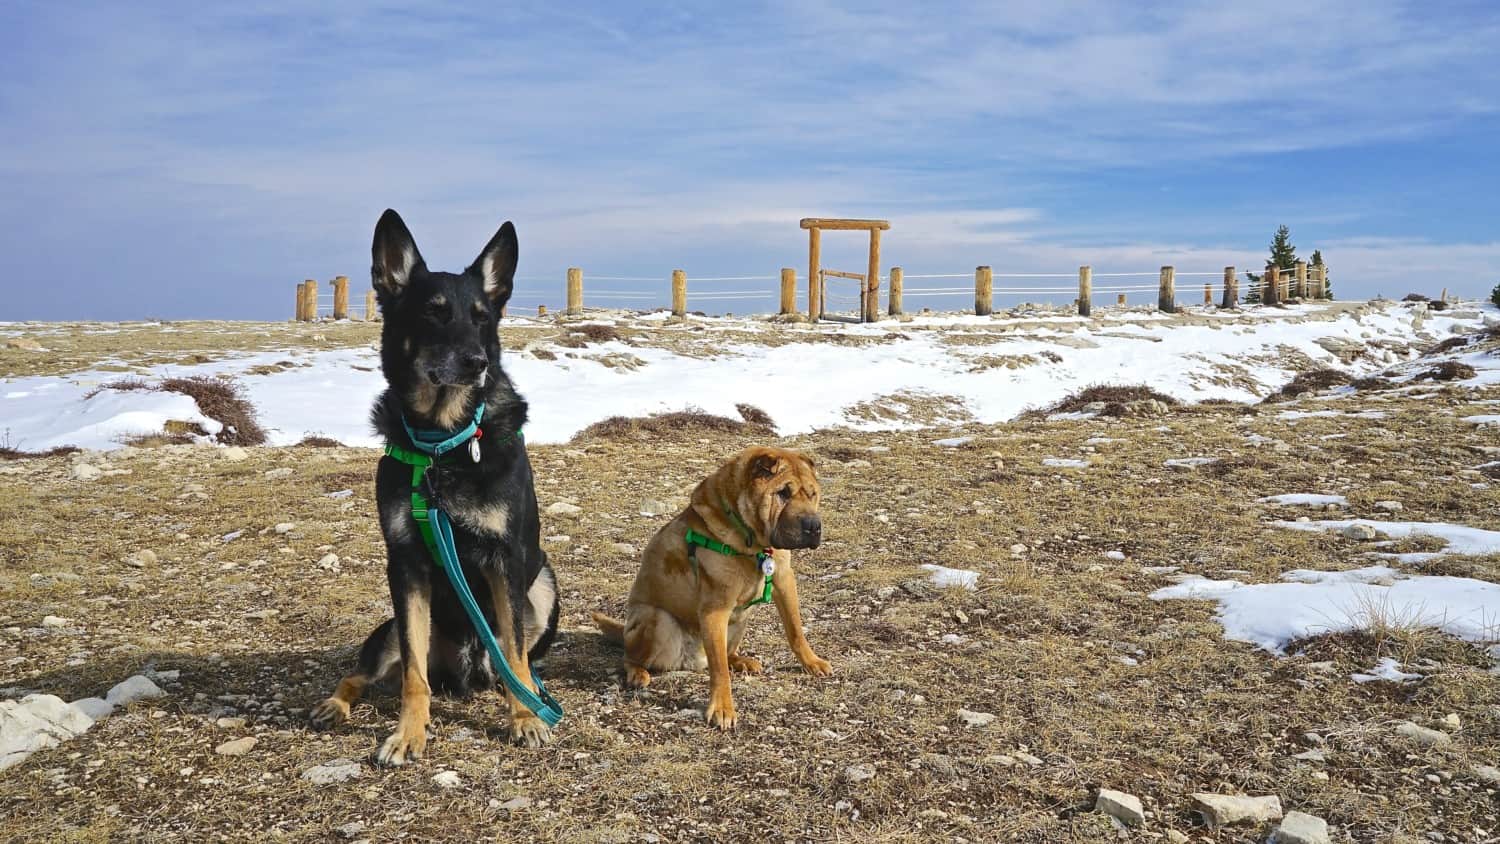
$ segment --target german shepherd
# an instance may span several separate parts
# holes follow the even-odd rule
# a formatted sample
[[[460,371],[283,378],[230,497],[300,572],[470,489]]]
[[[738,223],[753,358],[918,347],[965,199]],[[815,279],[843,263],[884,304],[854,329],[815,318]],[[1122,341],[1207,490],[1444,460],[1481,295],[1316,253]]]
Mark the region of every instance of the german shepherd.
[[[531,662],[542,658],[556,635],[559,610],[555,577],[539,541],[540,525],[532,474],[521,432],[528,409],[502,368],[498,326],[501,310],[511,296],[519,252],[515,228],[506,221],[464,273],[429,272],[406,225],[394,210],[386,210],[374,231],[372,278],[383,319],[381,361],[388,387],[372,407],[373,428],[391,444],[414,451],[407,428],[455,431],[468,425],[482,400],[485,409],[478,438],[444,455],[428,469],[429,503],[449,513],[461,568],[513,672],[532,687]],[[461,696],[497,686],[496,670],[440,565],[431,556],[411,512],[412,468],[388,455],[378,462],[375,493],[388,556],[387,573],[395,615],[378,626],[362,645],[356,670],[341,680],[333,694],[311,710],[312,726],[323,730],[343,723],[365,687],[401,671],[401,708],[398,726],[375,753],[380,765],[400,765],[423,755],[432,689]],[[513,741],[536,748],[551,740],[550,728],[508,693]]]

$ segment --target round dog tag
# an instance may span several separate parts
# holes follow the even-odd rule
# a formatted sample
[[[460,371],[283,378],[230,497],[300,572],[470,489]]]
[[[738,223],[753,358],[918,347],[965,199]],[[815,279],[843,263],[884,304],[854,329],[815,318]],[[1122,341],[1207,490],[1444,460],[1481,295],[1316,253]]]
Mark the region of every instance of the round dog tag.
[[[481,458],[479,439],[477,437],[469,439],[469,451],[471,458],[474,463],[479,463]]]
[[[767,556],[761,563],[761,570],[763,575],[769,577],[773,575],[775,570],[775,562],[773,558]]]

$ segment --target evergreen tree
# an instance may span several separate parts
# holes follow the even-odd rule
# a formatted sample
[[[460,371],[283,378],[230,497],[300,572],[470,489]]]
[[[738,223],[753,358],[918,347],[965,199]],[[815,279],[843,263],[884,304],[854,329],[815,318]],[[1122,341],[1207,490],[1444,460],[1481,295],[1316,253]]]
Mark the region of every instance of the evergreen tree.
[[[1333,299],[1332,294],[1331,281],[1328,280],[1327,273],[1320,250],[1315,250],[1311,259],[1310,264],[1315,267],[1323,268],[1323,274],[1324,282],[1322,291],[1324,299]]]
[[[1289,228],[1285,225],[1281,225],[1276,232],[1270,245],[1270,257],[1267,264],[1274,264],[1280,271],[1294,271],[1297,260],[1295,247],[1290,240]],[[1252,288],[1245,298],[1246,303],[1259,303],[1261,299],[1258,291]],[[1260,283],[1264,276],[1251,273],[1247,273],[1252,285]]]

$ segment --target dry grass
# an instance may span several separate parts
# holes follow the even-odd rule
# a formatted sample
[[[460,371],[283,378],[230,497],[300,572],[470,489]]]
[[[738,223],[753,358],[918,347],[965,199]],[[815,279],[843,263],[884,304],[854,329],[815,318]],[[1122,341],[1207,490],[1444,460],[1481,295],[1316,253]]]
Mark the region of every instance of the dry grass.
[[[673,438],[700,434],[706,432],[737,433],[774,433],[774,425],[764,411],[747,404],[736,405],[744,419],[736,420],[694,409],[656,414],[644,417],[609,417],[585,428],[574,437],[575,441],[594,439],[635,439]]]
[[[157,383],[137,378],[117,379],[85,393],[84,399],[91,398],[103,390],[173,392],[189,396],[197,405],[201,413],[217,421],[223,426],[215,439],[222,444],[248,446],[263,444],[266,439],[265,433],[257,421],[254,406],[245,398],[243,389],[231,379],[205,376],[165,378]],[[198,426],[169,420],[165,431],[141,434],[128,438],[127,445],[146,446],[192,442],[195,436],[203,436],[207,433]]]
[[[371,627],[390,612],[373,492],[373,448],[252,449],[244,462],[227,462],[206,446],[169,446],[110,456],[98,481],[72,481],[68,455],[0,465],[0,635],[6,654],[0,684],[81,698],[146,667],[183,672],[164,699],[136,704],[76,739],[0,774],[1,837],[34,840],[334,840],[353,821],[367,840],[782,840],[1107,842],[1118,834],[1088,807],[1098,785],[1140,794],[1152,816],[1140,841],[1177,829],[1202,842],[1265,841],[1268,827],[1203,830],[1187,811],[1191,791],[1279,794],[1285,806],[1327,818],[1340,841],[1476,841],[1500,831],[1497,791],[1471,771],[1500,757],[1496,681],[1479,649],[1403,625],[1395,611],[1371,634],[1314,637],[1285,659],[1221,638],[1211,602],[1149,600],[1166,581],[1143,566],[1177,566],[1187,573],[1267,583],[1290,567],[1335,569],[1366,565],[1365,547],[1336,536],[1271,529],[1254,498],[1295,490],[1346,494],[1357,513],[1386,498],[1404,501],[1403,520],[1449,520],[1500,530],[1500,485],[1475,490],[1469,468],[1489,435],[1451,417],[1500,390],[1347,396],[1340,406],[1387,410],[1387,418],[1281,419],[1211,404],[1165,418],[965,425],[969,448],[933,448],[933,431],[828,431],[784,439],[727,417],[630,420],[562,446],[530,445],[542,507],[566,498],[584,509],[578,521],[543,520],[548,552],[559,576],[563,633],[544,671],[568,713],[552,746],[531,752],[505,744],[506,707],[496,694],[436,702],[427,760],[391,772],[368,765],[346,785],[313,786],[300,773],[337,757],[364,761],[392,726],[399,701],[388,689],[372,693],[345,728],[323,736],[303,727],[307,708],[326,695]],[[588,612],[621,609],[638,561],[616,543],[641,548],[666,519],[639,516],[642,498],[676,502],[727,453],[767,440],[831,458],[821,461],[826,543],[795,555],[809,640],[837,671],[824,681],[805,676],[788,653],[769,607],[751,610],[745,649],[766,662],[767,674],[735,679],[741,728],[723,736],[700,723],[707,679],[695,671],[664,675],[640,696],[618,690],[619,652],[594,633]],[[1409,719],[1428,726],[1451,711],[1464,723],[1449,747],[1421,748],[1395,737],[1391,725]],[[1427,676],[1413,686],[1355,685],[1347,677],[1389,654]],[[981,574],[978,592],[934,590],[920,563],[968,568]],[[1496,579],[1500,558],[1442,558],[1427,571]],[[1166,458],[1212,454],[1221,461],[1187,473],[1162,468]],[[249,734],[260,742],[242,758],[216,756],[215,745]],[[968,730],[955,718],[958,707],[997,714],[990,728]],[[1324,740],[1327,762],[1297,762],[1310,732]],[[1043,466],[1043,457],[1088,458],[1082,471]],[[78,620],[76,631],[39,627],[46,613]],[[138,569],[125,556],[149,547],[160,560]],[[442,791],[431,776],[455,770],[464,785]],[[871,765],[874,778],[851,782],[846,768]],[[342,561],[337,573],[315,565],[329,551]],[[533,802],[512,812],[497,807],[516,795]],[[216,727],[223,716],[245,717],[245,727]],[[1248,445],[1252,433],[1285,445]],[[266,471],[292,470],[270,485]]]
[[[1099,384],[1089,386],[1042,409],[1027,412],[1026,418],[1037,419],[1053,413],[1078,412],[1093,404],[1104,404],[1100,415],[1110,417],[1122,417],[1130,414],[1130,407],[1133,403],[1155,401],[1170,407],[1179,405],[1178,400],[1144,385],[1121,385]]]
[[[1432,380],[1437,381],[1463,380],[1475,377],[1476,372],[1472,366],[1458,361],[1448,360],[1440,363],[1414,377],[1414,381]]]

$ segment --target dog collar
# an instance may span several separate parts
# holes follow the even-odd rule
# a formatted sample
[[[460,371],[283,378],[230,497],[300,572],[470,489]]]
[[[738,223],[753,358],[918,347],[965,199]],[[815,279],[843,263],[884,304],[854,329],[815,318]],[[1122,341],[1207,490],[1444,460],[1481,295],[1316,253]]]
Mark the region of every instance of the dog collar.
[[[439,430],[425,430],[413,429],[402,414],[401,420],[407,434],[413,445],[418,451],[436,458],[440,457],[468,441],[472,442],[470,449],[472,458],[478,463],[478,441],[482,434],[479,428],[485,412],[485,403],[481,401],[477,405],[472,419],[466,426],[455,433]]]
[[[685,542],[688,547],[688,557],[696,575],[697,572],[696,548],[702,547],[725,556],[754,557],[764,578],[763,589],[759,597],[753,599],[742,605],[737,609],[742,610],[755,605],[771,602],[775,564],[772,549],[766,548],[756,552],[743,552],[689,527],[685,534]]]

